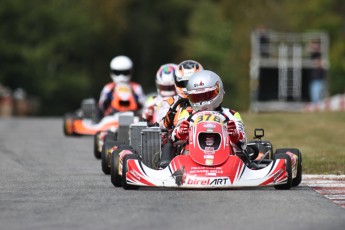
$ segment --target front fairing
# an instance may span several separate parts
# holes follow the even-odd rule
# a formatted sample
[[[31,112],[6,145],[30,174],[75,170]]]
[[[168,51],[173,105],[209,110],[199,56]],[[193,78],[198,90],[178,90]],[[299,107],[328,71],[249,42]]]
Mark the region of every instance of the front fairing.
[[[125,175],[127,183],[140,186],[159,187],[195,188],[203,189],[206,188],[220,188],[270,186],[285,183],[287,179],[286,164],[284,159],[273,160],[267,167],[257,170],[253,170],[247,167],[240,158],[234,155],[229,156],[226,162],[221,165],[215,166],[205,166],[198,164],[188,155],[181,155],[175,157],[169,165],[165,169],[159,170],[152,169],[143,164],[139,159],[131,159],[126,162],[128,170]]]
[[[202,165],[215,166],[224,163],[232,152],[229,141],[229,136],[228,138],[225,122],[224,122],[226,118],[221,114],[217,112],[213,111],[202,111],[204,112],[199,112],[192,116],[191,119],[189,133],[189,140],[188,144],[189,149],[189,153],[192,159],[197,163]],[[214,142],[211,146],[206,144],[205,137],[210,135],[214,137]]]

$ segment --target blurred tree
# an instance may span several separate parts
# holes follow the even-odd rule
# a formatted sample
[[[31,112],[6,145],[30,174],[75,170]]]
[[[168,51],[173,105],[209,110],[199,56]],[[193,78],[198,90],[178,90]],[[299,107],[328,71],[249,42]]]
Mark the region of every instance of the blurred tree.
[[[154,82],[154,78],[157,71],[162,64],[174,62],[178,63],[181,61],[178,55],[182,48],[182,37],[187,33],[186,20],[189,15],[191,4],[183,0],[171,0],[167,1],[153,0],[129,0],[125,10],[126,12],[128,23],[121,40],[121,53],[125,53],[133,59],[135,67],[134,79],[142,84],[147,93],[151,91],[155,91]]]
[[[284,10],[281,5],[280,1],[272,0],[258,1],[244,0],[240,1],[234,0],[219,0],[219,5],[226,19],[232,21],[232,26],[231,39],[232,43],[231,48],[228,52],[229,58],[229,66],[232,66],[233,70],[234,78],[235,97],[238,101],[234,108],[241,110],[248,110],[250,100],[249,75],[249,67],[251,51],[251,47],[250,38],[252,30],[253,30],[260,26],[278,30],[285,30]]]
[[[108,44],[116,45],[114,33],[108,31],[109,37],[104,36],[104,31],[112,27],[115,32],[117,23],[121,27],[122,20],[115,21],[112,15],[112,26],[97,18],[98,12],[101,7],[92,0],[83,1],[79,0],[72,1],[64,0],[48,0],[43,3],[38,0],[29,1],[13,0],[5,0],[0,2],[0,18],[4,25],[0,29],[0,60],[0,80],[5,84],[13,88],[22,87],[30,93],[40,97],[43,105],[42,110],[43,115],[60,114],[64,111],[79,108],[80,101],[87,96],[93,96],[91,88],[100,69],[100,64],[107,58],[107,64],[111,55],[109,51],[111,47],[104,46],[104,41],[112,40]],[[108,8],[102,9],[106,11],[117,7],[110,1],[106,1]],[[104,18],[110,17],[104,12]],[[118,8],[115,12],[122,12]],[[110,76],[107,68],[107,72],[107,76]]]
[[[203,14],[217,11],[213,8],[218,8],[218,13],[222,18],[222,22],[228,22],[231,27],[230,37],[228,41],[231,45],[228,47],[224,46],[224,52],[228,52],[228,64],[227,68],[232,68],[232,87],[229,88],[232,95],[240,103],[234,106],[240,109],[244,109],[248,108],[249,102],[249,65],[251,49],[250,44],[250,32],[258,26],[264,26],[272,30],[279,32],[304,32],[314,30],[320,30],[327,31],[330,36],[330,62],[331,66],[330,73],[330,91],[331,95],[338,93],[344,93],[345,85],[345,78],[343,77],[345,73],[345,47],[344,43],[345,27],[345,2],[340,0],[308,0],[303,2],[303,6],[298,0],[284,0],[280,1],[274,0],[257,1],[245,0],[240,1],[236,0],[200,0],[214,6],[199,13]],[[191,40],[197,41],[198,39],[206,41],[205,36],[200,34],[201,37],[193,36]],[[199,25],[200,30],[207,29],[209,26],[207,22]],[[205,59],[212,60],[212,50],[208,50],[209,56]],[[217,28],[220,24],[211,20]],[[193,31],[194,26],[190,26],[190,32]]]
[[[235,76],[233,71],[235,66],[233,64],[230,60],[229,54],[231,49],[232,41],[231,31],[232,27],[231,22],[224,17],[221,7],[214,1],[204,0],[200,0],[199,4],[195,4],[193,8],[193,12],[188,22],[188,35],[183,43],[184,47],[183,48],[185,59],[193,59],[199,61],[205,69],[211,70],[217,73],[222,78],[226,94],[224,104],[228,105],[239,105],[237,96],[239,95],[236,89],[237,85]]]
[[[240,1],[234,0],[199,0],[199,4],[195,4],[193,16],[188,24],[189,34],[184,44],[185,54],[190,55],[194,54],[197,60],[204,64],[206,68],[213,70],[221,76],[224,82],[226,92],[224,102],[225,106],[230,106],[239,110],[246,110],[249,105],[249,77],[250,43],[250,36],[251,32],[256,26],[261,25],[273,26],[274,25],[271,21],[279,22],[278,18],[282,10],[278,2],[273,0],[259,1],[244,0]],[[266,14],[268,10],[271,14]]]
[[[128,2],[126,1],[102,0],[102,5],[99,1],[91,0],[80,1],[87,7],[87,11],[90,21],[85,26],[89,28],[91,36],[83,38],[89,43],[82,49],[87,49],[88,53],[84,56],[87,60],[88,72],[90,76],[90,80],[92,87],[90,91],[92,97],[98,98],[101,90],[104,85],[111,80],[109,73],[109,65],[112,58],[117,55],[126,54],[126,50],[122,49],[125,45],[122,39],[124,31],[129,27],[127,17],[127,8]]]
[[[109,74],[109,62],[114,56],[122,54],[127,55],[133,59],[135,67],[134,80],[142,83],[146,93],[154,89],[154,75],[161,64],[168,62],[178,63],[186,59],[194,59],[201,62],[205,68],[215,71],[224,79],[226,93],[225,98],[225,105],[241,110],[247,110],[249,103],[249,63],[251,50],[250,43],[250,33],[257,25],[263,25],[272,30],[286,32],[304,32],[308,30],[324,30],[330,33],[330,88],[331,94],[344,92],[345,82],[345,47],[344,42],[345,14],[345,3],[341,0],[305,0],[302,5],[298,0],[266,0],[262,1],[242,0],[200,0],[192,2],[181,0],[130,0],[126,1],[116,0],[103,0],[101,4],[94,0],[46,0],[43,5],[41,0],[24,1],[20,0],[1,0],[0,5],[0,19],[2,23],[0,30],[0,82],[14,89],[20,87],[41,98],[43,105],[42,115],[58,115],[78,108],[81,100],[86,97],[98,97],[101,89],[105,83],[110,81]]]

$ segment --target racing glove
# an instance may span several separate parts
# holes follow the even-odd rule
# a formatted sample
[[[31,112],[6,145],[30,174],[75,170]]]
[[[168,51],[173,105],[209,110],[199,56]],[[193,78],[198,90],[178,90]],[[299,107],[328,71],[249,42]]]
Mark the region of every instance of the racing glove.
[[[148,121],[152,121],[154,112],[154,106],[150,106],[145,110],[144,115],[144,119]]]
[[[186,120],[185,120],[181,122],[177,128],[176,126],[177,131],[176,132],[176,137],[180,140],[186,140],[188,136],[189,124],[190,123]]]
[[[236,143],[241,139],[241,135],[243,135],[237,130],[236,123],[232,120],[231,120],[227,122],[227,130],[230,137],[230,139],[232,143]]]

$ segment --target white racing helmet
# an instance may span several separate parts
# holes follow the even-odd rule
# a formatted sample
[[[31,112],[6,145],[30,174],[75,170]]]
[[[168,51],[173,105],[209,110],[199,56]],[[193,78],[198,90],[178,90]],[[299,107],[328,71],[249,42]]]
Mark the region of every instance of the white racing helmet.
[[[176,95],[176,91],[175,87],[174,78],[177,65],[172,63],[168,63],[161,66],[157,72],[155,80],[157,90],[158,94],[162,96],[163,97],[168,97]]]
[[[175,75],[175,85],[177,94],[181,97],[186,98],[187,98],[186,92],[187,93],[186,87],[189,79],[192,75],[198,72],[203,69],[202,65],[198,62],[193,60],[188,60],[181,62],[178,66]]]
[[[132,72],[133,64],[132,60],[129,57],[125,56],[117,56],[111,60],[110,65],[110,75],[112,79],[115,83],[124,82],[128,82],[130,81]]]
[[[215,73],[211,71],[207,70],[203,70],[191,76],[188,82],[187,87],[187,93],[188,99],[194,111],[207,110],[214,110],[219,107],[223,100],[224,93],[223,84],[221,78]]]

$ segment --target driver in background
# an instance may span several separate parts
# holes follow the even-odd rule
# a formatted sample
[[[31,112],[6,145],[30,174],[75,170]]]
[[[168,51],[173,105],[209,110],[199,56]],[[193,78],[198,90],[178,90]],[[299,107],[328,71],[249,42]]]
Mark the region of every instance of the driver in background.
[[[142,118],[147,121],[150,126],[156,125],[159,126],[158,122],[161,121],[166,114],[162,109],[162,105],[163,101],[167,99],[176,95],[176,92],[174,78],[177,65],[172,63],[168,63],[160,66],[156,74],[155,79],[157,93],[146,100],[145,105],[143,111]]]
[[[121,55],[123,56],[117,56],[112,59],[110,63],[110,76],[113,81],[105,85],[101,92],[100,98],[98,103],[100,112],[100,117],[103,117],[119,111],[139,111],[143,108],[145,97],[142,87],[137,83],[130,81],[132,76],[133,68],[133,62],[129,57]],[[129,96],[125,101],[117,97],[116,90],[118,85],[122,85],[121,89],[125,91],[129,88]]]
[[[191,108],[188,102],[187,97],[186,86],[190,77],[194,74],[202,70],[203,70],[203,66],[198,62],[194,60],[185,60],[178,64],[174,76],[175,87],[177,95],[168,98],[162,101],[162,105],[160,111],[161,117],[163,117],[159,122],[160,128],[172,130],[171,129],[176,126],[179,117],[188,112]],[[176,106],[176,110],[172,109]]]
[[[227,130],[230,138],[231,144],[235,152],[241,152],[246,149],[247,141],[244,124],[239,113],[231,109],[222,107],[221,104],[223,102],[224,90],[221,78],[214,72],[207,70],[203,70],[191,76],[186,87],[188,99],[194,113],[198,111],[217,111],[223,114],[229,118],[227,125]],[[172,135],[172,140],[174,141],[187,140],[189,127],[189,123],[187,120],[188,116],[185,116],[178,121],[177,125],[174,129]]]

